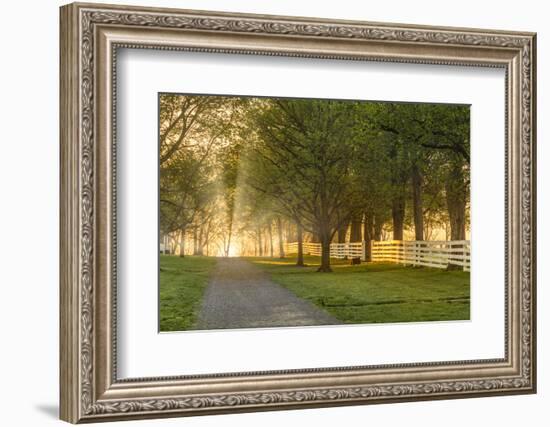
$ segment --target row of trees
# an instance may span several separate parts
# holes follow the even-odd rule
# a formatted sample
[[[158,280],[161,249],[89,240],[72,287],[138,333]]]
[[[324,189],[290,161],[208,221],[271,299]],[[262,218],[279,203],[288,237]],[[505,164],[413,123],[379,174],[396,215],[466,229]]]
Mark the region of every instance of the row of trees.
[[[468,221],[469,179],[469,110],[468,106],[299,99],[274,99],[198,96],[161,95],[160,103],[161,232],[180,236],[180,253],[191,235],[195,254],[216,246],[215,253],[226,255],[233,253],[278,254],[284,256],[283,241],[297,241],[299,248],[305,239],[318,241],[322,248],[320,271],[330,272],[330,242],[380,240],[384,231],[391,230],[393,239],[402,240],[406,226],[414,229],[415,240],[425,240],[427,230],[439,227],[449,227],[451,240],[464,240]],[[304,263],[299,249],[298,264]]]

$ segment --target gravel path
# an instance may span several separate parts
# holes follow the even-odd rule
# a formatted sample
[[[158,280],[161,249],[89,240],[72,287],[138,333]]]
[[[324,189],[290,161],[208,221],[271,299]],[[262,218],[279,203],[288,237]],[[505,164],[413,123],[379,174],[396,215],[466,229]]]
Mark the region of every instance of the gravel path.
[[[266,274],[258,267],[247,261],[237,258],[219,258],[214,273],[206,290],[201,309],[195,329],[219,329],[268,327],[340,324],[343,323],[305,300],[300,299],[288,290],[272,282]]]

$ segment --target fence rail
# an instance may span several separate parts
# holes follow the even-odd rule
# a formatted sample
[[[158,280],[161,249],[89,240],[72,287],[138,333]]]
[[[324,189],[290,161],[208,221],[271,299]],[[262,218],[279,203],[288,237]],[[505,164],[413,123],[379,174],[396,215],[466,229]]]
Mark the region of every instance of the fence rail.
[[[393,262],[407,265],[424,266],[435,268],[448,268],[449,265],[455,265],[461,267],[466,271],[470,271],[470,241],[379,241],[373,242],[372,251],[372,261],[380,261]]]
[[[458,241],[403,241],[394,240],[390,241],[371,241],[372,248],[371,255],[374,262],[392,262],[407,265],[422,266],[445,269],[452,265],[459,266],[465,271],[470,271],[470,241],[466,240]],[[366,241],[353,243],[331,243],[330,248],[330,257],[340,259],[359,257],[364,261],[366,256]],[[321,243],[303,242],[303,253],[321,257]],[[294,242],[285,244],[285,252],[295,254],[298,250],[298,242]]]
[[[355,243],[341,243],[343,244],[335,243],[331,244],[330,251],[330,257],[340,259],[358,257],[364,258],[364,247],[363,242],[357,242]],[[316,256],[321,256],[321,243],[315,243],[303,242],[303,253]],[[298,250],[298,243],[296,242],[286,244],[285,252],[290,253],[296,253]]]

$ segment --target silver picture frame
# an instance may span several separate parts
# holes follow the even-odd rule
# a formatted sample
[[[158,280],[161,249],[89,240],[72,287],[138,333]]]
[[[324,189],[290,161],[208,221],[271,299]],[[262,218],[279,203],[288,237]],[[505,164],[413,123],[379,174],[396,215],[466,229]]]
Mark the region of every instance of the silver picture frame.
[[[300,408],[531,393],[536,392],[536,177],[535,166],[536,146],[536,37],[535,33],[345,21],[77,3],[61,7],[60,66],[61,210],[60,229],[60,418],[71,423]],[[123,380],[117,378],[116,291],[116,162],[115,149],[116,61],[118,48],[180,50],[234,54],[291,56],[296,57],[504,68],[506,75],[506,167],[505,243],[505,357],[501,359],[274,371]]]

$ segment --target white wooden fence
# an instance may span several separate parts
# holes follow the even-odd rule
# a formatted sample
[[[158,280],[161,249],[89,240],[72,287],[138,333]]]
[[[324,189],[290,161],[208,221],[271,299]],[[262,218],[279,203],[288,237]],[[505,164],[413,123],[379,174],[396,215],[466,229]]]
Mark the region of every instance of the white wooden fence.
[[[372,241],[372,261],[379,262],[390,262],[408,265],[446,269],[450,265],[460,266],[464,271],[470,271],[470,241],[466,240],[460,241],[404,241],[392,240],[390,241]],[[330,247],[330,257],[340,259],[358,257],[365,261],[366,247],[366,242],[357,242],[355,243],[332,243]],[[321,243],[303,243],[303,253],[321,257]],[[296,253],[298,249],[298,242],[285,244],[285,253]]]
[[[465,271],[470,271],[470,241],[465,240],[463,241],[374,241],[372,248],[372,261],[380,261],[393,262],[408,265],[422,266],[445,269],[450,265],[455,265],[461,267]]]
[[[358,257],[364,259],[365,255],[364,248],[365,250],[364,242],[356,242],[354,243],[332,243],[330,247],[330,257],[340,259]],[[321,256],[321,243],[313,243],[303,242],[303,252],[308,255]],[[287,243],[285,247],[285,253],[297,253],[298,249],[298,245],[297,241],[292,243]]]
[[[162,240],[162,242],[160,242],[159,247],[160,253],[165,254],[169,254],[171,253],[173,249],[170,241],[170,237],[166,235],[163,235]]]

